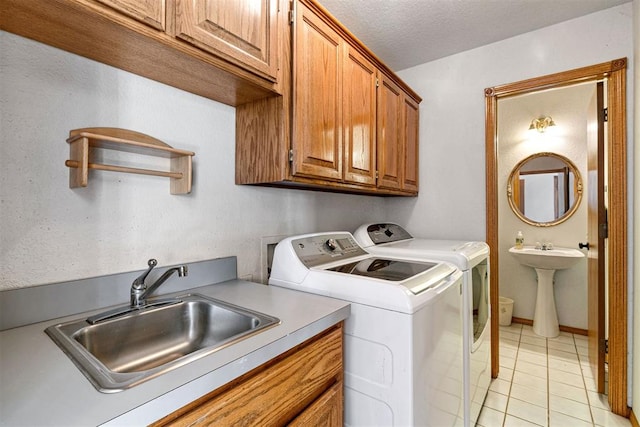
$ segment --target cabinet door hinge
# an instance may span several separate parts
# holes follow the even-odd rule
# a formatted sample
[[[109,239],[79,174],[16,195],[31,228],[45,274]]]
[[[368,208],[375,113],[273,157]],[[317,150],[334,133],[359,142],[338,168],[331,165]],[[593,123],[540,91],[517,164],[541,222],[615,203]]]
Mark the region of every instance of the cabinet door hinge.
[[[605,339],[604,341],[603,339],[604,349],[605,354],[608,354],[609,352],[609,343],[608,339]]]
[[[608,108],[604,108],[603,111],[603,120],[604,122],[608,122]]]
[[[375,179],[377,180],[379,177],[379,173],[377,169],[375,172]]]
[[[379,86],[379,80],[380,79],[376,78],[376,88],[380,87]]]
[[[291,0],[293,1],[290,1],[290,6],[288,14],[289,22],[290,26],[294,24],[295,14],[295,0]]]
[[[288,160],[291,164],[293,162],[294,156],[293,149],[290,149],[288,155]]]

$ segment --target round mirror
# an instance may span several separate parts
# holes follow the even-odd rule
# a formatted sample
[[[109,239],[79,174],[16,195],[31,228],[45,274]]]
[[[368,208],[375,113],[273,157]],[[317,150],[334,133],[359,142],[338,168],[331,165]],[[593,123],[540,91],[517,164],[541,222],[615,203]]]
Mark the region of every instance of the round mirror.
[[[531,225],[545,227],[559,224],[565,221],[578,209],[582,196],[582,182],[580,174],[576,166],[567,158],[558,154],[547,152],[542,152],[529,156],[517,164],[512,171],[507,184],[507,195],[510,207],[521,220]]]

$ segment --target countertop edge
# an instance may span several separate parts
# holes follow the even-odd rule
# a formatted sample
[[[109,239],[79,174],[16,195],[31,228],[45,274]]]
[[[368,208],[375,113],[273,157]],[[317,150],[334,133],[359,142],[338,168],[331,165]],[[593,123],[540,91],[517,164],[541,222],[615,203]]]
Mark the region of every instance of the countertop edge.
[[[313,294],[232,279],[227,281],[179,291],[197,293],[277,317],[281,320],[281,324],[231,346],[136,386],[118,393],[105,394],[98,392],[43,331],[45,327],[68,318],[59,318],[0,332],[0,393],[3,397],[0,403],[0,426],[34,425],[146,425],[158,420],[204,395],[222,386],[344,320],[350,315],[350,304],[345,301]],[[77,317],[93,313],[89,312],[72,316]],[[37,406],[41,408],[37,411],[29,410]]]

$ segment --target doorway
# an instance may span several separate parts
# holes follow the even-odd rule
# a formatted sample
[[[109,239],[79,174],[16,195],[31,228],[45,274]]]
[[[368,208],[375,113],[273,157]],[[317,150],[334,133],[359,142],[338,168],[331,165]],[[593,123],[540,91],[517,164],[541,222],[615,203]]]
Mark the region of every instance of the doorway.
[[[491,248],[490,269],[492,325],[492,376],[497,377],[499,368],[499,326],[498,322],[499,274],[499,235],[498,194],[505,189],[498,188],[498,137],[497,133],[498,99],[570,85],[581,82],[606,80],[608,85],[607,101],[608,109],[608,144],[606,157],[609,191],[607,195],[608,215],[608,279],[609,377],[609,403],[613,413],[628,417],[627,394],[627,193],[626,114],[626,57],[609,62],[514,83],[492,87],[485,90],[486,108],[486,125],[485,129],[486,147],[487,242]]]

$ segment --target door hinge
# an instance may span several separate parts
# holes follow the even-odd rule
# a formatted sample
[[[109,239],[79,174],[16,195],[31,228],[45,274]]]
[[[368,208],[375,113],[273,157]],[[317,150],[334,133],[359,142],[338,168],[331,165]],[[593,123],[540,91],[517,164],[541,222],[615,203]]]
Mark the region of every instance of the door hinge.
[[[295,0],[291,0],[293,1],[290,1],[290,6],[288,14],[289,22],[290,26],[294,24],[295,14]]]
[[[377,169],[375,172],[375,179],[377,180],[379,177],[379,173]]]
[[[380,87],[379,86],[379,80],[380,79],[376,78],[376,88]]]
[[[288,160],[291,164],[293,162],[294,156],[293,149],[290,149],[289,152],[288,156]]]
[[[604,108],[603,111],[603,120],[604,122],[608,122],[608,108]]]
[[[609,352],[609,343],[608,339],[604,339],[606,340],[603,340],[604,344],[604,350],[605,354],[608,354]]]
[[[605,209],[605,214],[604,223],[599,224],[599,238],[605,239],[608,238],[608,211],[609,210]]]

